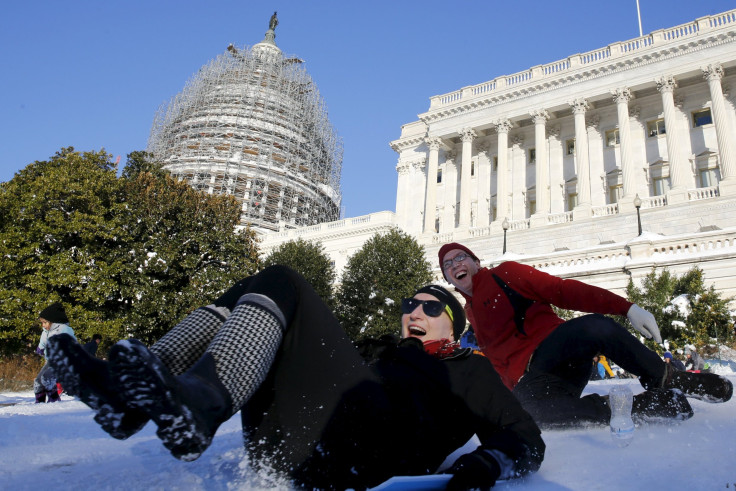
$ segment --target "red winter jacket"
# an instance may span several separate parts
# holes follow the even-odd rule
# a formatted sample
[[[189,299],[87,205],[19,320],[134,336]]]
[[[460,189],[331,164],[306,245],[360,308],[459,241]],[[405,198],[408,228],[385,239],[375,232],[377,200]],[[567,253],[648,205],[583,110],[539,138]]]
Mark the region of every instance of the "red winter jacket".
[[[632,303],[607,290],[569,279],[565,280],[515,262],[507,261],[494,268],[482,268],[473,278],[473,297],[461,293],[466,299],[465,309],[469,321],[474,328],[479,346],[491,361],[507,387],[512,390],[523,374],[531,356],[539,344],[558,326],[565,322],[555,314],[551,305],[566,309],[591,313],[626,315]]]

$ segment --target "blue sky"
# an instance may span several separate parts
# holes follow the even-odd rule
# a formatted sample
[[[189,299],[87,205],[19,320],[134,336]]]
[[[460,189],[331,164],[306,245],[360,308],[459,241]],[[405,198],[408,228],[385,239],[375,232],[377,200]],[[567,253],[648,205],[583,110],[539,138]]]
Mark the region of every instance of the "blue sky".
[[[450,2],[433,0],[315,1],[236,1],[152,0],[5,2],[0,24],[0,181],[10,180],[16,172],[35,160],[46,160],[62,147],[71,146],[83,151],[104,149],[115,157],[145,149],[155,110],[179,92],[197,70],[232,44],[242,47],[262,41],[271,13],[278,11],[277,44],[286,54],[302,58],[326,101],[331,121],[344,141],[342,187],[344,216],[352,217],[395,208],[397,154],[388,145],[400,136],[401,125],[411,122],[429,108],[429,97],[606,46],[610,43],[639,37],[636,0],[535,0]],[[640,0],[643,32],[670,27],[736,7],[733,1]]]

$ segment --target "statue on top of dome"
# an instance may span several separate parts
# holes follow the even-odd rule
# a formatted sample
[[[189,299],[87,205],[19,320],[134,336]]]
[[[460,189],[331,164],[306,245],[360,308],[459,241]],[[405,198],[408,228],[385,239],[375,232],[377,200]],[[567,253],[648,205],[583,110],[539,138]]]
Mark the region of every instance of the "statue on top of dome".
[[[271,17],[269,23],[269,28],[270,30],[274,30],[278,24],[277,14],[276,10]]]

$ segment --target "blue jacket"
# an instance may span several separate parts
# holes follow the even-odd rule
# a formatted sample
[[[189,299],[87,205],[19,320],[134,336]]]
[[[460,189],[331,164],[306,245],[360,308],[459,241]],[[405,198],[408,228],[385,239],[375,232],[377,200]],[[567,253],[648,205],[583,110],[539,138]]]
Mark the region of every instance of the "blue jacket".
[[[42,332],[38,347],[36,352],[40,354],[42,353],[45,358],[48,358],[47,345],[48,339],[58,334],[68,334],[76,340],[73,329],[66,324],[52,323],[48,331],[43,328]]]
[[[601,380],[605,380],[606,378],[606,372],[605,368],[602,363],[598,362],[597,364],[597,368],[599,376]]]

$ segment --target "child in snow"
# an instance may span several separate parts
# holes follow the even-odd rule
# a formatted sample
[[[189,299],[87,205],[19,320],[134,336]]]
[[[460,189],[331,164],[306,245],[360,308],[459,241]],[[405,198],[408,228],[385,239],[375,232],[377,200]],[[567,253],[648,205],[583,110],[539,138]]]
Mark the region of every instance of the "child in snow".
[[[686,370],[699,371],[704,371],[704,362],[701,356],[697,352],[694,348],[686,348],[685,351],[686,360],[684,364]]]
[[[663,355],[663,362],[670,364],[677,370],[682,371],[686,370],[685,366],[683,362],[673,357],[672,352],[666,351]]]
[[[34,380],[35,403],[42,403],[48,401],[49,403],[60,401],[60,397],[57,387],[57,378],[55,372],[48,362],[48,340],[54,336],[61,334],[67,334],[74,340],[74,333],[71,327],[68,325],[69,321],[63,307],[60,303],[53,303],[42,311],[39,315],[39,322],[42,328],[42,332],[36,353],[46,358],[46,362]]]
[[[636,330],[662,344],[655,318],[644,309],[609,291],[574,280],[564,280],[516,262],[506,261],[492,268],[482,268],[479,260],[471,250],[457,242],[442,245],[439,251],[439,264],[445,278],[460,291],[466,301],[465,310],[475,331],[479,346],[492,362],[503,381],[541,427],[564,426],[586,423],[608,424],[611,415],[607,399],[597,394],[580,397],[590,375],[590,361],[596,353],[602,353],[625,370],[639,376],[646,391],[634,397],[633,417],[640,420],[665,418],[679,420],[691,418],[693,412],[685,396],[697,398],[710,402],[726,402],[732,397],[733,387],[728,379],[712,374],[694,374],[677,371],[613,320],[600,314],[626,315]],[[564,321],[553,312],[552,305],[565,309],[596,313]]]
[[[363,342],[358,351],[325,304],[301,276],[284,266],[272,266],[236,284],[212,305],[194,311],[149,349],[135,340],[120,341],[110,350],[108,363],[92,358],[68,338],[57,337],[50,357],[66,388],[96,411],[95,420],[115,438],[128,438],[152,419],[158,426],[158,435],[175,457],[187,461],[196,459],[208,447],[219,425],[240,410],[247,447],[255,462],[265,462],[290,476],[299,487],[364,489],[378,484],[395,475],[421,475],[435,472],[446,457],[476,433],[481,443],[478,449],[459,458],[448,472],[453,474],[447,489],[489,488],[499,479],[515,478],[539,469],[545,449],[538,427],[503,384],[487,358],[456,343],[465,326],[465,316],[459,302],[441,286],[429,285],[402,302],[401,340],[389,337]]]

